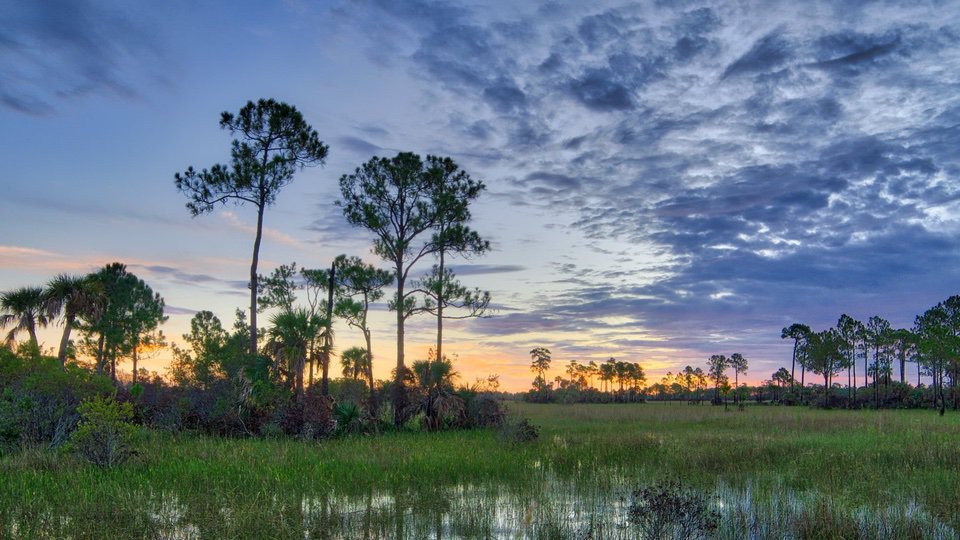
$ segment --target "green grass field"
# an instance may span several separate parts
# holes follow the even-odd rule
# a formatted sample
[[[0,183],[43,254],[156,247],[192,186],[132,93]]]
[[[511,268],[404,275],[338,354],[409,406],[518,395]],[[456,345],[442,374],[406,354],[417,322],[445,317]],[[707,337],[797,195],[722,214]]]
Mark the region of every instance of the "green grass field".
[[[143,433],[136,458],[116,469],[102,470],[50,451],[30,450],[0,458],[0,537],[39,538],[333,538],[428,537],[635,538],[638,532],[627,523],[625,510],[632,489],[663,479],[679,480],[686,489],[706,494],[723,517],[714,537],[738,538],[748,529],[768,538],[952,537],[960,524],[960,415],[937,416],[930,411],[829,411],[750,405],[745,411],[681,404],[600,405],[539,405],[516,403],[509,408],[542,428],[538,441],[520,444],[505,442],[493,430],[432,433],[413,431],[308,443],[285,439],[248,440],[153,432]]]

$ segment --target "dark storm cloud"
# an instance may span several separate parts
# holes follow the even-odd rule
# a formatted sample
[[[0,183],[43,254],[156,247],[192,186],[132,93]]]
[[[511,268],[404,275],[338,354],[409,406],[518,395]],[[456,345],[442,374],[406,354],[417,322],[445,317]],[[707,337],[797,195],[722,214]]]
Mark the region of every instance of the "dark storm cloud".
[[[91,94],[105,94],[129,98],[139,95],[131,76],[142,72],[143,67],[155,64],[160,55],[149,30],[123,13],[122,6],[110,7],[97,2],[81,0],[51,0],[42,2],[3,2],[4,21],[0,29],[0,103],[9,108],[27,114],[44,114],[53,111],[59,102]]]
[[[446,88],[451,126],[478,134],[463,145],[463,155],[497,156],[477,164],[509,171],[501,180],[484,175],[491,191],[524,210],[571,216],[572,227],[593,241],[612,239],[645,246],[658,257],[657,278],[632,286],[629,261],[554,269],[556,277],[576,287],[527,311],[499,320],[474,322],[477,331],[506,335],[552,331],[616,331],[603,317],[621,317],[658,334],[658,339],[701,351],[742,335],[765,354],[779,345],[779,328],[798,318],[831,325],[842,310],[856,310],[905,320],[956,291],[960,265],[960,182],[958,85],[953,74],[960,70],[960,10],[951,4],[805,4],[801,16],[795,3],[777,2],[746,12],[737,4],[716,1],[639,3],[612,0],[587,6],[579,2],[544,2],[533,12],[497,17],[496,10],[431,3],[443,15],[391,13],[412,33],[409,68]]]

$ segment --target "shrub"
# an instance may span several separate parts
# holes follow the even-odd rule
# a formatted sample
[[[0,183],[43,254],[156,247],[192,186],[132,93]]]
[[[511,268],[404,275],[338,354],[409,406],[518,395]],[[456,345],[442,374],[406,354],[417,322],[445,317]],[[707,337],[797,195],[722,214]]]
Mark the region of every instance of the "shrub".
[[[539,427],[530,423],[525,417],[518,420],[505,422],[500,428],[499,433],[501,439],[507,442],[516,444],[519,443],[525,443],[535,441],[539,436]]]
[[[336,422],[336,433],[341,434],[355,434],[365,432],[366,426],[363,417],[362,410],[355,403],[347,402],[336,404],[333,410],[333,415]]]
[[[302,422],[299,434],[304,438],[311,439],[324,437],[330,435],[334,430],[339,428],[334,399],[330,396],[324,396],[318,387],[314,386],[305,393],[303,407]]]
[[[502,426],[505,420],[506,416],[504,409],[499,400],[487,394],[479,394],[468,400],[466,406],[469,425],[473,427],[488,428],[498,428]]]
[[[41,357],[20,357],[0,347],[0,434],[0,452],[31,445],[45,444],[52,448],[58,447],[66,441],[78,422],[77,407],[81,401],[97,395],[105,396],[114,394],[113,384],[108,377],[90,372],[74,364],[69,364],[63,369],[55,358]]]
[[[133,408],[131,403],[119,403],[112,399],[98,396],[79,404],[78,410],[81,420],[76,430],[70,437],[68,449],[72,451],[96,465],[103,467],[110,467],[120,464],[134,454],[133,439],[136,428],[131,422],[133,418]]]
[[[717,529],[720,517],[718,513],[710,509],[707,498],[702,495],[681,489],[679,484],[671,482],[660,482],[652,486],[648,486],[633,492],[627,512],[628,521],[639,529],[643,538],[655,540],[668,539],[701,539],[710,537],[711,533]]]

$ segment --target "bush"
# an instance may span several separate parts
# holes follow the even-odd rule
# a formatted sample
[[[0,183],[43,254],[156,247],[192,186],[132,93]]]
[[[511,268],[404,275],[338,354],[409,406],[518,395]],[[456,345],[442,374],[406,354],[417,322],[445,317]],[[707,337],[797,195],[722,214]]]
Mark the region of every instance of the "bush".
[[[105,396],[114,394],[113,384],[108,377],[93,373],[70,363],[63,369],[55,358],[43,357],[22,357],[0,347],[0,434],[0,452],[13,450],[21,447],[43,444],[55,449],[65,442],[75,427],[79,419],[77,408],[81,401],[96,396]]]
[[[78,408],[81,420],[76,430],[70,437],[68,449],[72,451],[96,465],[103,467],[112,467],[125,461],[134,454],[133,439],[137,428],[130,422],[133,418],[133,408],[131,403],[120,403],[110,398],[97,397],[84,401]]]
[[[633,492],[630,504],[627,510],[628,521],[639,529],[643,538],[655,540],[666,539],[701,539],[710,537],[711,533],[717,529],[720,517],[718,513],[710,509],[706,496],[682,490],[678,483],[660,482],[653,486],[648,486]]]
[[[501,426],[499,432],[500,438],[506,442],[517,444],[531,442],[537,440],[539,436],[539,429],[536,425],[530,424],[526,418],[523,418],[518,420],[506,422]]]
[[[333,411],[333,415],[336,422],[336,434],[356,434],[364,432],[366,428],[361,408],[354,403],[348,402],[335,404]]]
[[[339,429],[339,419],[336,415],[335,400],[330,396],[324,396],[321,392],[319,387],[313,386],[305,393],[303,407],[302,423],[298,434],[302,437],[308,439],[321,438],[332,434],[335,429]],[[351,419],[344,419],[349,423]]]
[[[505,420],[506,416],[504,409],[499,400],[488,394],[479,394],[466,401],[466,406],[468,422],[471,427],[488,428],[498,428],[502,426]]]

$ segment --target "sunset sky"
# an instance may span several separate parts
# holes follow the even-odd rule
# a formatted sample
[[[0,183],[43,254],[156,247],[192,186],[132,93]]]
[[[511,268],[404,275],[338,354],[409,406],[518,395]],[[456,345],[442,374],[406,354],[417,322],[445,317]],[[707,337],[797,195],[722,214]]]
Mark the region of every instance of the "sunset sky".
[[[331,148],[326,165],[300,172],[266,214],[261,273],[292,260],[305,267],[325,267],[341,252],[376,262],[368,233],[348,226],[336,205],[339,177],[375,155],[392,156],[401,151],[449,156],[489,188],[474,207],[474,227],[494,245],[488,257],[454,263],[463,283],[490,290],[496,309],[491,318],[449,323],[445,350],[460,355],[456,365],[466,381],[497,372],[505,389],[524,390],[532,378],[527,351],[538,345],[552,349],[556,375],[567,361],[616,359],[641,362],[653,383],[667,371],[703,365],[710,354],[741,352],[750,362],[749,381],[759,381],[790,361],[791,344],[780,339],[780,328],[800,321],[822,330],[845,312],[861,320],[880,314],[897,327],[910,327],[915,316],[960,289],[960,2],[476,1],[125,2],[0,0],[0,214],[0,290],[44,283],[59,272],[83,273],[117,260],[148,282],[167,302],[166,336],[179,339],[196,310],[211,309],[229,327],[236,307],[244,308],[256,209],[230,206],[192,219],[172,181],[175,172],[229,161],[230,135],[218,128],[220,111],[237,111],[246,101],[268,96],[295,105]],[[393,316],[381,304],[374,320],[375,374],[384,378],[395,361]],[[419,317],[407,328],[409,359],[424,358],[435,322]],[[362,343],[359,331],[338,326],[338,349]],[[170,353],[161,353],[147,367],[162,372]],[[48,348],[56,345],[56,327],[40,335]]]

